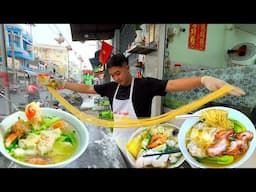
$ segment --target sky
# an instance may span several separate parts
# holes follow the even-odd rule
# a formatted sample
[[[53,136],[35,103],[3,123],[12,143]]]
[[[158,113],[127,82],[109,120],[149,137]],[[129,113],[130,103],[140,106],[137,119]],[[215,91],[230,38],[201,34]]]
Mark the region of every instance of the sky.
[[[81,55],[87,68],[91,68],[90,61],[89,63],[89,58],[93,58],[96,50],[96,42],[94,41],[84,41],[86,42],[82,43],[79,41],[72,41],[71,29],[69,24],[54,24],[50,23],[52,24],[36,24],[32,27],[30,27],[30,25],[25,24],[21,25],[30,33],[32,32],[32,37],[35,44],[42,44],[57,45],[64,46],[71,45],[72,49],[73,49],[70,53],[70,60],[76,60],[77,56]],[[65,42],[59,45],[55,38],[58,38],[60,33],[62,34],[65,40]]]

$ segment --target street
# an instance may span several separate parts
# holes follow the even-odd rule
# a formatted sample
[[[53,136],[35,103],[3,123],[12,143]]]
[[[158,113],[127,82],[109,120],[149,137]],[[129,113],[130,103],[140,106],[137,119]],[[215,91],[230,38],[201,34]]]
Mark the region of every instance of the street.
[[[16,91],[18,92],[14,92],[10,93],[11,107],[11,113],[17,111],[17,108],[24,108],[29,102],[29,94],[26,92]],[[51,105],[55,100],[51,94],[50,94],[46,88],[41,88],[40,87],[39,92],[40,99],[35,100],[43,103],[44,106],[51,106]],[[0,111],[0,116],[7,115],[8,115],[8,103],[7,98],[4,97],[0,95],[0,106],[1,104]],[[61,90],[60,93],[63,94],[68,94],[72,92],[68,90],[67,90]]]
[[[26,105],[32,101],[40,102],[42,107],[56,107],[57,103],[57,107],[66,110],[62,105],[58,105],[58,102],[50,93],[45,87],[41,87],[40,86],[39,91],[36,95],[32,95],[25,91],[26,89],[21,89],[16,92],[14,92],[10,93],[11,109],[9,114],[14,113],[15,111],[24,109]],[[72,91],[64,89],[60,90],[57,91],[70,103],[74,106],[77,107],[83,111],[84,109],[88,112],[92,113],[96,116],[98,116],[98,113],[94,111],[91,111],[94,105],[93,98],[93,97],[87,94],[81,94],[75,93]],[[8,115],[8,102],[7,98],[4,94],[0,93],[0,121]]]

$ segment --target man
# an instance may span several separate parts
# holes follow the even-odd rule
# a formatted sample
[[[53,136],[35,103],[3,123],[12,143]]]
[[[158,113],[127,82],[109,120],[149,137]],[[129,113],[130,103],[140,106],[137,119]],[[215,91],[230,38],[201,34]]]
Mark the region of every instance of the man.
[[[227,83],[225,81],[209,76],[185,78],[170,80],[161,80],[149,77],[143,78],[133,78],[129,70],[128,60],[123,54],[119,54],[112,56],[107,64],[108,71],[114,81],[101,85],[89,85],[66,82],[59,80],[51,81],[50,86],[68,89],[82,93],[95,94],[99,94],[102,96],[107,96],[110,100],[115,121],[120,121],[127,118],[127,117],[135,119],[139,117],[150,117],[151,111],[152,100],[154,96],[164,96],[168,92],[191,90],[192,89],[204,86],[211,91],[214,91],[220,88]],[[136,129],[132,128],[128,129],[120,128],[114,128],[113,135],[122,152],[125,154],[126,149],[126,145],[130,136]],[[239,88],[235,87],[230,94],[236,96],[240,96],[245,95],[245,92]]]
[[[31,103],[32,102],[40,99],[39,90],[39,89],[36,85],[32,84],[27,86],[28,99],[28,103]]]

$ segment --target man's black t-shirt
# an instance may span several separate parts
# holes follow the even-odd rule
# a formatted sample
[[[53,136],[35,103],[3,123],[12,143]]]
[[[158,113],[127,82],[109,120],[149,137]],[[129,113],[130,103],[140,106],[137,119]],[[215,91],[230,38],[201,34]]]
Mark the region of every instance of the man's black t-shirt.
[[[133,105],[136,113],[137,117],[150,117],[151,113],[151,110],[152,100],[154,96],[165,96],[166,94],[165,90],[166,86],[168,80],[161,80],[149,77],[145,77],[147,78],[135,78],[134,82],[134,86],[132,98]],[[113,98],[118,85],[116,82],[111,82],[101,85],[94,85],[94,88],[96,92],[102,96],[107,96],[111,102],[111,106],[113,106]],[[124,100],[124,99],[128,99],[130,94],[130,86],[125,87],[120,85],[117,95],[117,99]]]

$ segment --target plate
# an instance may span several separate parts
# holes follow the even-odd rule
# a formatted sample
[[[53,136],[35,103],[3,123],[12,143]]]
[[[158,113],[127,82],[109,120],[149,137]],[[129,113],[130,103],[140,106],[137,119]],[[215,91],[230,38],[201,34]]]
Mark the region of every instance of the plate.
[[[181,151],[185,158],[193,167],[204,168],[236,168],[240,166],[246,162],[252,155],[255,149],[256,145],[256,131],[254,126],[250,119],[245,115],[239,111],[232,108],[226,107],[217,106],[215,107],[210,107],[202,109],[194,113],[194,115],[199,115],[204,111],[210,109],[220,109],[228,111],[228,118],[230,118],[238,121],[244,125],[249,132],[250,130],[253,134],[253,138],[249,143],[249,147],[245,154],[242,157],[242,158],[235,162],[231,164],[227,165],[212,166],[203,164],[194,159],[187,150],[185,137],[188,132],[191,128],[194,125],[199,121],[198,117],[194,118],[190,118],[185,120],[180,129],[179,135],[178,136],[179,146]]]
[[[179,132],[179,128],[175,125],[169,123],[165,123],[163,124],[157,125],[152,127],[140,128],[135,131],[131,136],[129,139],[128,143],[130,143],[133,138],[135,138],[140,135],[146,132],[143,131],[146,131],[150,129],[157,128],[159,126],[167,126],[171,128],[171,126],[175,130]],[[127,157],[128,159],[130,164],[135,168],[154,168],[154,166],[150,165],[149,166],[141,167],[136,164],[136,160],[132,154],[127,149]],[[175,168],[179,166],[183,163],[185,159],[182,154],[179,153],[180,155],[180,157],[176,158],[179,160],[173,164],[170,164],[168,160],[168,166],[163,168]],[[176,144],[177,146],[178,139],[177,135],[175,136],[173,136],[173,138],[175,137],[177,141],[176,140]],[[156,158],[160,158],[161,156],[157,155],[159,156],[153,156]],[[162,168],[162,167],[155,166],[157,167],[155,168]],[[155,147],[157,148],[162,146],[164,145],[159,145],[161,146]],[[178,153],[176,154],[177,156],[178,154]],[[146,158],[148,158],[147,156]],[[146,161],[148,161],[147,159]],[[138,156],[137,157],[138,159]]]

